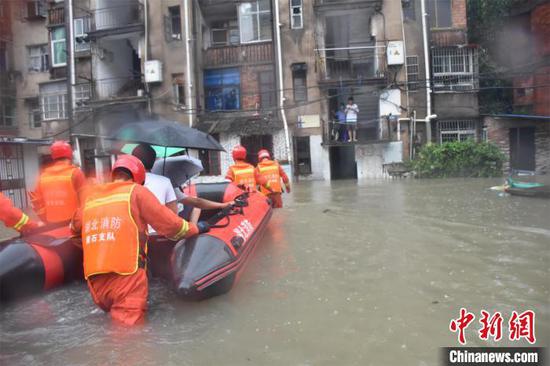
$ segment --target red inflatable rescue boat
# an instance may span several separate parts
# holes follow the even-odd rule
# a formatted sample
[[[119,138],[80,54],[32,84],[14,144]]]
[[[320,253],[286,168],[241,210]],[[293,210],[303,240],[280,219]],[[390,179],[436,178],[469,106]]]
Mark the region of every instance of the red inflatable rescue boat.
[[[152,236],[149,240],[148,265],[152,274],[168,280],[182,298],[193,300],[204,299],[227,292],[231,289],[239,272],[250,257],[254,249],[259,242],[272,213],[270,202],[265,196],[258,192],[245,192],[233,184],[227,183],[214,183],[191,186],[191,191],[200,197],[219,202],[235,201],[235,205],[221,211],[204,211],[200,218],[209,222],[212,226],[210,232],[179,242],[172,242],[165,238]],[[82,254],[79,238],[72,238],[68,227],[64,227],[45,231],[25,237],[13,239],[0,243],[0,301],[7,301],[34,294],[60,286],[70,281],[82,279]]]

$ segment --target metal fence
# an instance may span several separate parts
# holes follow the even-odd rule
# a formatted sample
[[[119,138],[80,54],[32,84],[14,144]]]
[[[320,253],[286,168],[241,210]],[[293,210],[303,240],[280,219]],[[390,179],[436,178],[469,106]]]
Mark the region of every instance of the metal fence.
[[[474,90],[478,88],[478,54],[477,49],[473,48],[442,47],[432,49],[432,59],[433,83],[434,91],[463,91]]]
[[[22,209],[28,206],[25,184],[25,178],[23,154],[23,149],[22,145],[0,143],[0,191],[12,201],[14,205]]]
[[[92,31],[99,31],[120,28],[131,25],[143,23],[143,16],[142,5],[136,1],[117,1],[116,4],[110,7],[98,9],[94,11],[92,29]]]

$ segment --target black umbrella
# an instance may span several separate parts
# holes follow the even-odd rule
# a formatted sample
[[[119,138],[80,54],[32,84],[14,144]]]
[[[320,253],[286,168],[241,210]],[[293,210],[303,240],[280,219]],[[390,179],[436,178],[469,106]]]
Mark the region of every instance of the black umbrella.
[[[180,147],[184,148],[222,151],[226,150],[213,137],[203,132],[183,125],[177,122],[161,119],[152,119],[139,122],[125,124],[114,134],[113,139],[129,142],[142,143],[167,147]]]

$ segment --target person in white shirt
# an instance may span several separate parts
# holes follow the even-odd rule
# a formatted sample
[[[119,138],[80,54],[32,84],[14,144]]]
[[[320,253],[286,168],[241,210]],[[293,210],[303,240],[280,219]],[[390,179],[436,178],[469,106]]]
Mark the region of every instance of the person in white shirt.
[[[149,144],[140,144],[132,150],[132,154],[141,160],[146,170],[146,176],[144,186],[152,192],[161,203],[177,214],[177,199],[176,194],[169,178],[160,175],[154,174],[150,172],[156,159],[156,152]]]
[[[359,108],[354,102],[353,96],[348,98],[348,103],[345,110],[346,118],[346,122],[348,129],[349,138],[348,142],[357,141],[357,136],[356,136],[358,116]]]

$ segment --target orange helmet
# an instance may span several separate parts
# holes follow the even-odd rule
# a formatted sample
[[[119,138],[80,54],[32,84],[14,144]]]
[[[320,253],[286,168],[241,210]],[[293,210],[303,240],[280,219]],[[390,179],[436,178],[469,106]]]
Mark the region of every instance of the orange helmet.
[[[56,160],[62,158],[72,159],[72,155],[73,155],[71,146],[68,142],[60,140],[61,141],[55,141],[50,147],[50,153],[53,160]]]
[[[130,155],[122,155],[117,159],[112,168],[112,173],[117,169],[121,168],[125,169],[131,173],[134,182],[138,184],[143,185],[145,180],[146,172],[143,164],[137,157]]]
[[[240,145],[238,145],[234,147],[232,151],[232,156],[234,160],[246,160],[247,152],[246,148]]]
[[[264,159],[271,159],[271,156],[268,150],[264,149],[261,149],[258,153],[258,160],[261,161]]]

